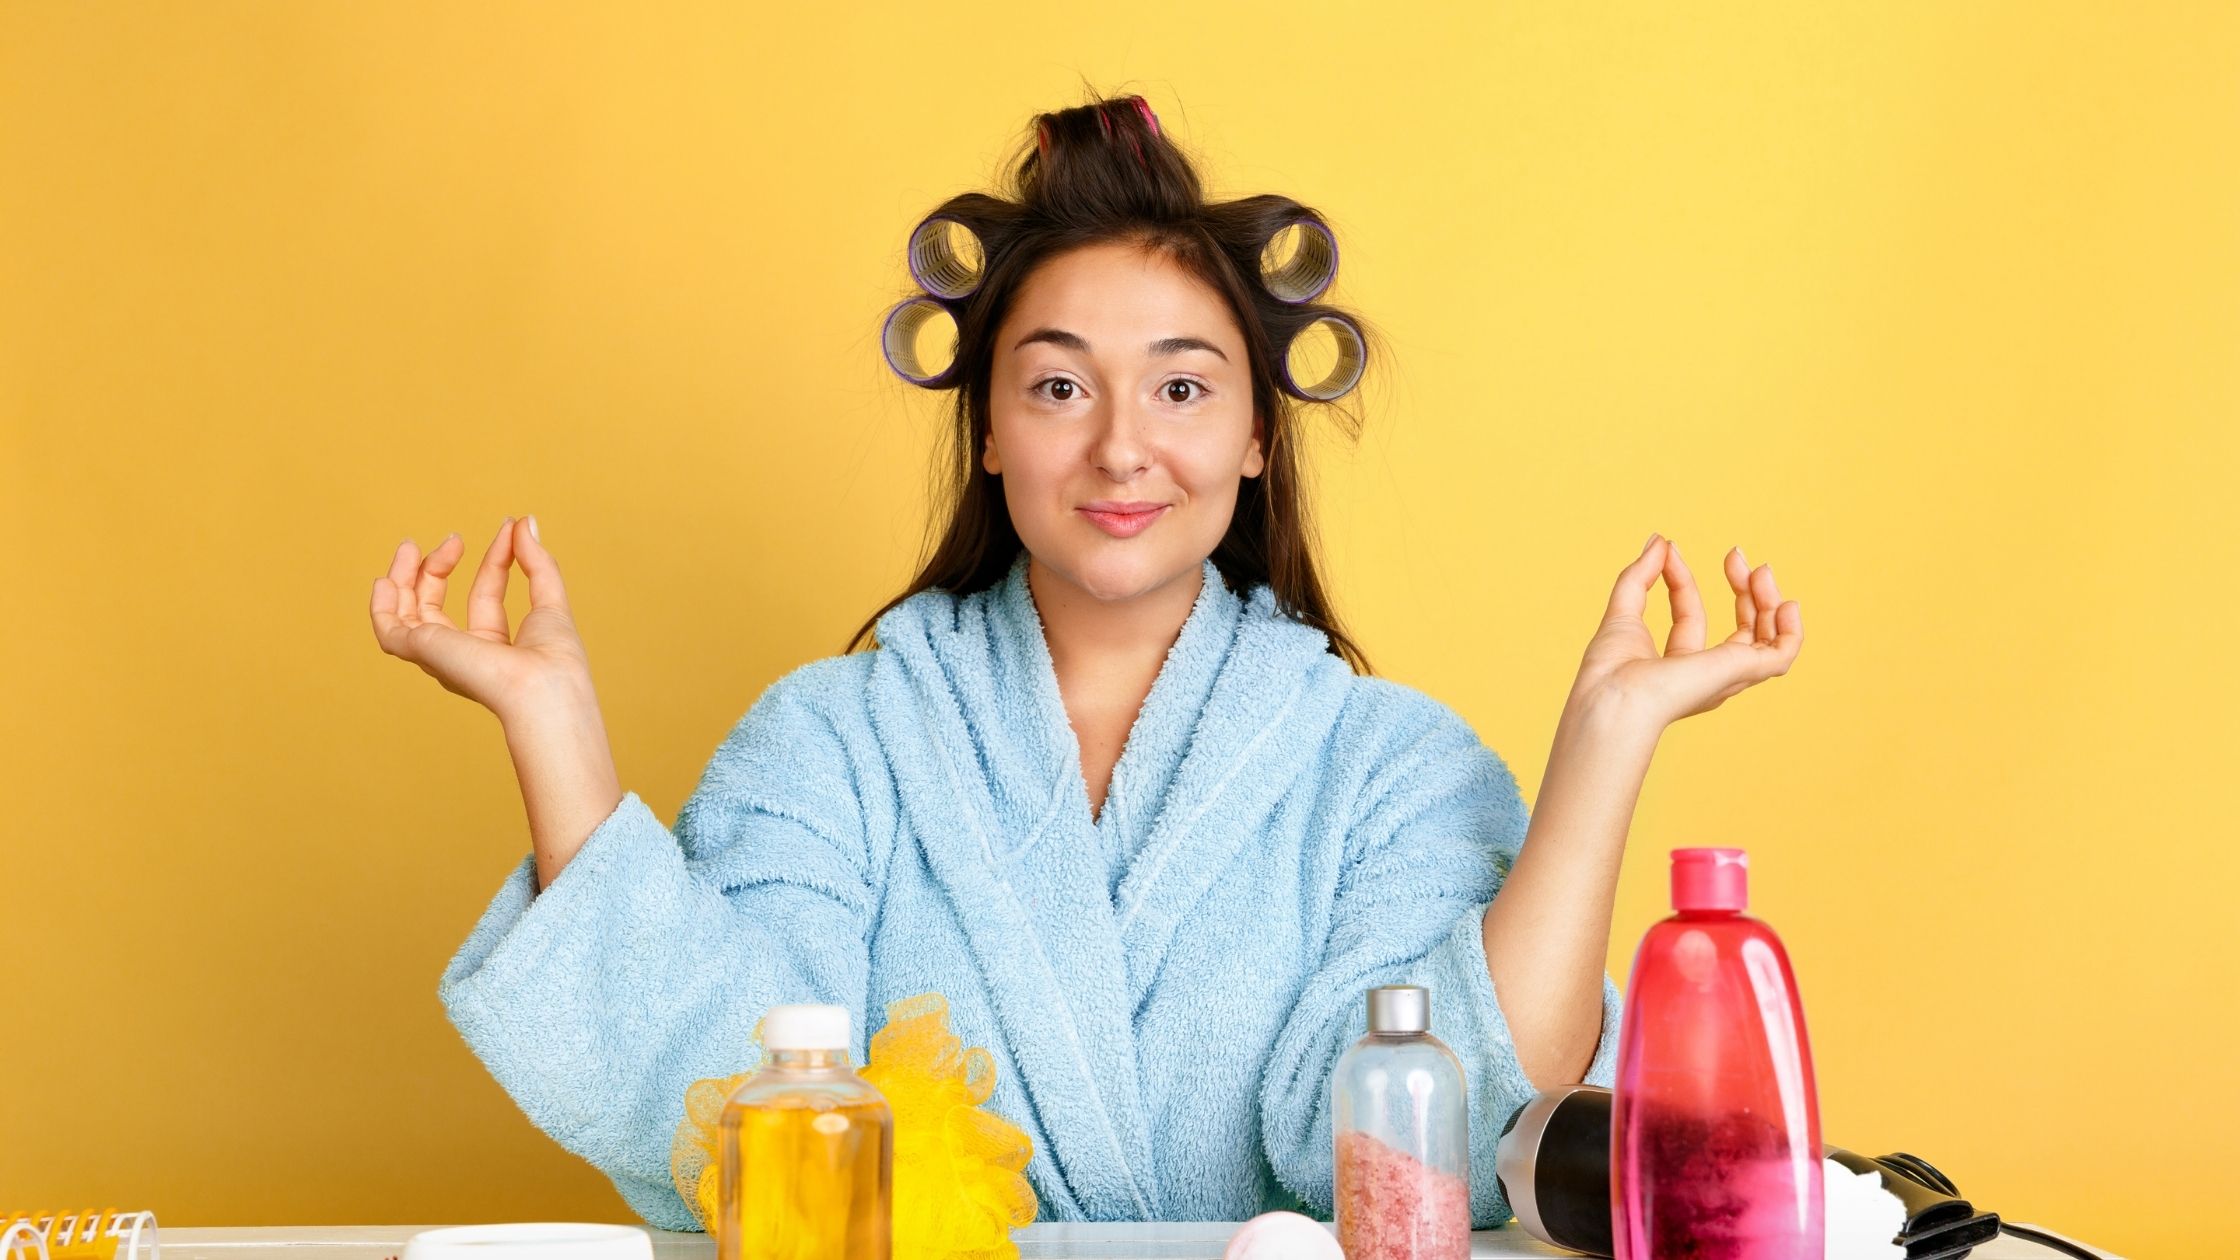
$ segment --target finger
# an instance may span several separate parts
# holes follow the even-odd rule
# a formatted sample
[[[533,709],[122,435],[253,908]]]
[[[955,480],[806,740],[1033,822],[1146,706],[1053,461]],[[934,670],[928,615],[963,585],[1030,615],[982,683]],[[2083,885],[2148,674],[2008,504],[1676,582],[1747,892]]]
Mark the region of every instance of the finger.
[[[1770,603],[1766,609],[1763,626],[1767,633],[1769,642],[1777,642],[1780,633],[1779,618],[1780,610],[1786,602],[1780,591],[1777,577],[1770,563],[1766,567],[1766,581],[1771,596]]]
[[[1666,540],[1659,534],[1652,534],[1641,555],[1620,571],[1603,619],[1605,624],[1618,619],[1640,619],[1645,608],[1647,594],[1663,569]]]
[[[1724,572],[1735,594],[1736,629],[1726,642],[1749,642],[1754,640],[1755,604],[1749,592],[1749,568],[1742,549],[1738,545],[1728,552],[1724,561]]]
[[[1802,635],[1801,608],[1797,601],[1789,599],[1761,618],[1763,625],[1777,627],[1773,639],[1746,645],[1755,658],[1754,667],[1748,674],[1745,686],[1787,673],[1801,650]]]
[[[1703,698],[1712,704],[1748,687],[1785,672],[1796,654],[1792,648],[1729,639],[1709,649],[1669,658],[1663,667],[1682,696]]]
[[[393,655],[403,656],[403,637],[408,630],[398,615],[398,590],[388,575],[375,578],[372,587],[370,613],[374,633],[383,651]]]
[[[421,555],[414,540],[408,537],[401,543],[392,563],[389,579],[393,586],[394,610],[407,627],[418,623],[418,608],[413,593],[417,586]]]
[[[1777,632],[1773,647],[1783,654],[1782,667],[1784,671],[1793,662],[1800,651],[1803,634],[1800,603],[1792,598],[1778,605],[1774,619],[1777,625]]]
[[[1681,557],[1677,545],[1668,540],[1666,561],[1663,571],[1673,618],[1665,649],[1667,655],[1699,651],[1705,646],[1706,621],[1699,591],[1691,572]]]
[[[414,597],[418,603],[420,619],[448,627],[452,624],[443,608],[447,586],[447,579],[464,553],[463,539],[455,532],[448,535],[428,557],[423,565]]]
[[[502,668],[491,655],[511,650],[447,625],[425,622],[407,630],[403,654],[450,691],[483,702],[480,680],[494,676],[492,671]]]
[[[481,561],[470,591],[468,614],[470,632],[493,638],[496,642],[510,642],[509,625],[504,603],[512,559],[513,518],[508,515]]]
[[[556,560],[542,545],[533,528],[534,514],[515,522],[512,543],[520,563],[528,577],[532,608],[550,607],[564,613],[568,612],[567,600]]]
[[[1768,563],[1759,566],[1751,574],[1750,591],[1756,605],[1756,614],[1754,624],[1754,642],[1771,644],[1777,633],[1774,615],[1781,601]]]

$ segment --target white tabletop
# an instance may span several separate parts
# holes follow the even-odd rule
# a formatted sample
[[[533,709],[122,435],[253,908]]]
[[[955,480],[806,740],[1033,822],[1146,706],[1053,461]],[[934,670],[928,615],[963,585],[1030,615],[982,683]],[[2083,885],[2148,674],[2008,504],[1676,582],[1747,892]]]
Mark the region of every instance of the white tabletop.
[[[337,1227],[161,1228],[163,1260],[262,1260],[287,1250],[287,1260],[389,1260],[400,1255],[410,1236],[435,1225]],[[1023,1260],[1219,1260],[1236,1223],[1077,1223],[1043,1222],[1014,1232]],[[1542,1244],[1517,1227],[1473,1234],[1472,1259],[1511,1257],[1569,1257],[1575,1254]],[[657,1260],[704,1260],[715,1253],[708,1234],[650,1231]],[[1972,1251],[1970,1260],[2041,1260],[2059,1254],[2036,1244],[2002,1236]]]

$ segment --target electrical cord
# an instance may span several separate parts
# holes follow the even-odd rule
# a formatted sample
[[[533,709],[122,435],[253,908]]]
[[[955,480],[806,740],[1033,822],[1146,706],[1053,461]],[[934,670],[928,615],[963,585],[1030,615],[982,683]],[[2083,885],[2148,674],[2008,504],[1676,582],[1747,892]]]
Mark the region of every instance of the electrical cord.
[[[2074,1257],[2078,1260],[2108,1260],[2106,1253],[2098,1252],[2055,1234],[2030,1227],[2002,1221],[2000,1227],[2002,1233],[2039,1244],[2066,1256]]]

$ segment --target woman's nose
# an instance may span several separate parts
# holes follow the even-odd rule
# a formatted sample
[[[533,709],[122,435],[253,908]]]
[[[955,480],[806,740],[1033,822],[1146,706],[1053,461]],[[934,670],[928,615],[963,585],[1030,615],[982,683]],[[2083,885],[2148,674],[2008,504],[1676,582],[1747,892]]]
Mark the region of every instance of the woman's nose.
[[[1102,426],[1095,439],[1090,453],[1092,461],[1109,476],[1117,480],[1125,480],[1142,471],[1149,464],[1150,452],[1143,415],[1135,405],[1122,401],[1106,408]]]

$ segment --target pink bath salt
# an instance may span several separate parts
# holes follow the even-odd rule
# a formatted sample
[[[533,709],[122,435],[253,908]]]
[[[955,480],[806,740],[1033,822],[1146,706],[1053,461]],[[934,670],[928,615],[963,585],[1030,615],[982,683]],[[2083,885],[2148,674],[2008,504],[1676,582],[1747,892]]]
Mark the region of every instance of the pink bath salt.
[[[1337,1136],[1335,1173],[1337,1238],[1348,1260],[1467,1260],[1470,1250],[1470,1209],[1467,1183],[1462,1177],[1431,1167],[1407,1153],[1356,1130]]]

